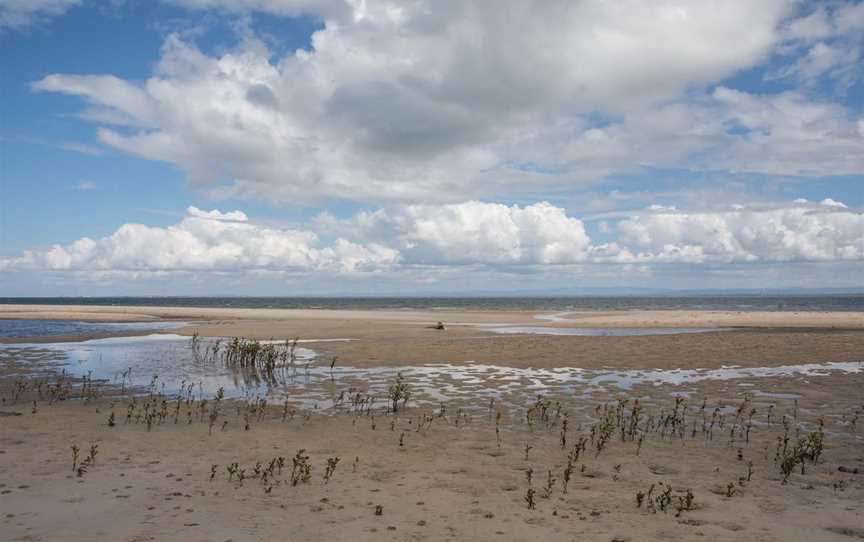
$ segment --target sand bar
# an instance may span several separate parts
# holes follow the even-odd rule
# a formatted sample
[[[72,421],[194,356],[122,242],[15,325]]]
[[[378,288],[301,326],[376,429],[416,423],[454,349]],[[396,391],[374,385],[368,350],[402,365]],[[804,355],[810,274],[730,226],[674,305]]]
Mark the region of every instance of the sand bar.
[[[160,319],[190,320],[329,321],[371,322],[406,325],[429,325],[441,320],[451,325],[473,324],[537,325],[539,321],[546,325],[556,327],[804,327],[864,328],[864,312],[780,311],[707,311],[683,310],[568,312],[554,315],[532,311],[490,310],[461,311],[451,310],[422,311],[416,310],[357,310],[161,307],[58,305],[0,305],[0,318],[43,319],[73,319],[104,322],[141,321]]]
[[[365,367],[436,363],[484,363],[516,367],[549,367],[712,368],[727,365],[764,366],[831,361],[842,362],[864,360],[864,313],[840,312],[609,311],[590,313],[543,314],[529,311],[376,311],[153,307],[0,305],[0,318],[74,319],[100,321],[159,321],[169,319],[191,322],[188,326],[171,332],[190,335],[196,332],[203,336],[238,336],[261,339],[353,339],[348,342],[322,342],[312,347],[323,356],[338,356],[343,364]],[[563,327],[625,328],[718,327],[719,331],[658,336],[596,337],[533,335],[498,335],[489,331],[489,325],[521,325]],[[448,328],[442,332],[431,328],[437,321],[444,321]]]

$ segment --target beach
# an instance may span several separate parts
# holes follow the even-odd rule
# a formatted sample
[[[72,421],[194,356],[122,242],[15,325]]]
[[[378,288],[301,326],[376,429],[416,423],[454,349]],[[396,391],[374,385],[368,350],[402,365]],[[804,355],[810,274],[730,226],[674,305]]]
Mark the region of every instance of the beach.
[[[698,361],[699,366],[714,367],[725,364],[768,365],[792,362],[861,360],[864,355],[864,312],[613,311],[550,314],[527,311],[475,311],[303,310],[163,307],[0,305],[0,318],[78,320],[100,322],[150,322],[172,320],[186,323],[172,333],[259,339],[327,339],[319,345],[324,352],[360,366],[395,366],[413,363],[479,362],[521,367],[595,366],[630,367],[689,367]],[[617,329],[697,329],[711,332],[636,336],[577,336],[534,334],[497,334],[491,330],[510,326],[550,328],[561,330],[576,328]],[[439,321],[446,325],[444,333],[433,328]]]
[[[621,311],[554,313],[479,310],[359,311],[156,307],[0,305],[0,318],[105,322],[177,322],[178,327],[149,334],[134,332],[4,340],[0,362],[0,502],[4,540],[574,540],[852,540],[863,537],[864,485],[861,426],[864,421],[864,314],[853,312]],[[128,347],[127,365],[143,367],[158,345],[173,364],[184,362],[189,351],[201,366],[227,358],[209,354],[217,337],[274,340],[277,349],[293,338],[316,356],[296,363],[263,384],[246,370],[208,385],[161,376],[165,383],[136,387],[107,374],[100,363]],[[389,394],[400,381],[409,393],[394,409]],[[225,386],[225,398],[216,400],[216,386]],[[819,440],[819,454],[803,447]]]

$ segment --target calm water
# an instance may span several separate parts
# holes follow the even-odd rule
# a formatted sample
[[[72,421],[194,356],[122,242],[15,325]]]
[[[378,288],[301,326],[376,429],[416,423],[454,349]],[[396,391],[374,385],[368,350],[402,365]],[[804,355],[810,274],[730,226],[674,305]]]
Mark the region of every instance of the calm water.
[[[328,358],[318,359],[316,341],[304,342],[297,350],[297,364],[278,372],[275,381],[265,381],[248,372],[230,370],[218,361],[203,361],[194,354],[189,338],[168,333],[137,337],[123,337],[64,343],[34,344],[0,344],[0,366],[19,367],[26,365],[37,374],[48,376],[62,370],[77,376],[89,375],[93,379],[140,390],[155,382],[157,390],[170,394],[177,393],[182,383],[196,385],[196,395],[211,396],[221,387],[229,397],[265,396],[278,403],[285,399],[301,408],[329,408],[334,406],[340,393],[352,389],[382,397],[399,371],[412,388],[412,400],[417,404],[435,405],[443,401],[486,406],[490,397],[505,404],[524,405],[536,398],[538,394],[588,398],[599,392],[602,399],[609,392],[629,390],[636,386],[674,386],[678,394],[688,394],[692,386],[707,381],[738,381],[740,386],[756,386],[770,378],[812,378],[832,374],[859,374],[864,372],[864,364],[859,362],[815,363],[769,367],[725,367],[713,369],[583,369],[576,367],[537,369],[470,363],[456,365],[443,363],[414,366],[359,368],[338,364],[331,373]],[[756,389],[747,388],[761,396],[774,397]]]
[[[0,338],[43,337],[55,336],[60,337],[102,334],[149,332],[176,328],[185,325],[185,322],[147,322],[125,323],[97,323],[63,320],[40,320],[20,319],[10,320],[0,319]]]
[[[325,348],[314,341],[305,341],[296,366],[282,371],[277,382],[263,382],[253,374],[238,373],[216,363],[201,363],[193,354],[189,338],[166,334],[46,344],[0,344],[0,364],[13,371],[24,366],[47,375],[61,370],[127,386],[147,386],[156,374],[158,385],[170,394],[183,382],[196,382],[201,394],[210,395],[222,386],[229,396],[267,395],[276,400],[285,397],[299,406],[332,407],[340,390],[352,388],[383,395],[398,370],[408,377],[418,402],[434,404],[440,401],[476,401],[478,397],[522,405],[540,393],[565,393],[569,396],[587,397],[597,390],[626,390],[635,385],[669,385],[686,394],[692,385],[707,380],[739,380],[739,386],[752,386],[762,378],[816,377],[832,373],[856,374],[864,371],[861,363],[822,363],[746,369],[730,367],[721,369],[645,370],[522,369],[469,363],[457,365],[437,364],[403,367],[356,368],[339,364],[331,374],[327,361],[317,362],[316,348]],[[0,298],[1,303],[277,308],[363,309],[524,309],[547,313],[547,319],[554,319],[555,313],[573,310],[690,309],[742,310],[864,311],[864,296],[713,296],[709,297],[593,297],[411,298],[218,298],[214,297],[80,298]],[[179,322],[107,324],[50,320],[0,320],[0,337],[72,336],[99,333],[118,333],[163,331],[184,324]],[[599,330],[602,334],[675,333],[706,331],[702,329],[636,330]],[[535,326],[519,328],[496,326],[500,333],[547,333],[550,328]],[[572,329],[568,333],[595,334],[599,331]]]
[[[662,310],[685,309],[755,311],[775,310],[794,311],[864,311],[864,294],[844,295],[789,295],[785,296],[757,295],[676,296],[614,296],[554,297],[70,297],[48,298],[0,298],[0,304],[114,305],[146,306],[263,308],[308,309],[347,309],[370,310],[387,309],[394,310],[422,309],[429,310],[452,309],[513,309],[547,311],[588,310]]]

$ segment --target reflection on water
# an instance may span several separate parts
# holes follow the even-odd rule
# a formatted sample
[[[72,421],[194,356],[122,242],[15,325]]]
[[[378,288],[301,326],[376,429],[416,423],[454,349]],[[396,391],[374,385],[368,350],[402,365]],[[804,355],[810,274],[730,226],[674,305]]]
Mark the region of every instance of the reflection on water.
[[[508,404],[523,405],[540,395],[559,394],[571,397],[589,397],[596,391],[628,390],[638,385],[661,385],[684,386],[700,382],[799,376],[812,377],[834,373],[856,374],[864,372],[863,362],[814,363],[771,367],[725,367],[714,369],[634,369],[622,370],[566,368],[534,369],[472,363],[458,364],[432,364],[417,366],[361,368],[337,365],[331,369],[329,360],[318,359],[314,350],[297,346],[294,364],[280,368],[271,382],[250,371],[233,371],[217,361],[204,361],[195,354],[189,338],[171,334],[157,334],[140,337],[114,338],[65,343],[0,345],[0,365],[8,368],[25,363],[45,373],[63,369],[72,374],[140,388],[150,385],[155,374],[160,391],[170,394],[177,393],[182,382],[196,384],[196,391],[207,397],[223,387],[227,397],[265,396],[280,401],[284,398],[303,408],[330,408],[343,391],[359,391],[384,397],[388,385],[399,371],[405,376],[413,391],[412,400],[421,403],[467,401],[474,404],[491,399]]]
[[[124,333],[145,331],[149,332],[174,329],[184,326],[187,322],[137,322],[115,323],[87,322],[68,320],[14,319],[0,319],[0,338],[18,338],[74,336],[83,335]]]

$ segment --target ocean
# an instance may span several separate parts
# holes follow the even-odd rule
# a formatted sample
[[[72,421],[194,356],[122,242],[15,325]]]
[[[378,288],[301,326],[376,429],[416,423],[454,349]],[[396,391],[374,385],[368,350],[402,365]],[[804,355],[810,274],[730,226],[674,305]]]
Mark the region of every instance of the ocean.
[[[715,295],[693,296],[614,296],[438,297],[182,297],[14,297],[0,298],[0,304],[106,305],[232,308],[325,309],[386,310],[440,310],[455,309],[555,311],[652,310],[722,310],[745,311],[864,311],[864,294],[832,295]]]

